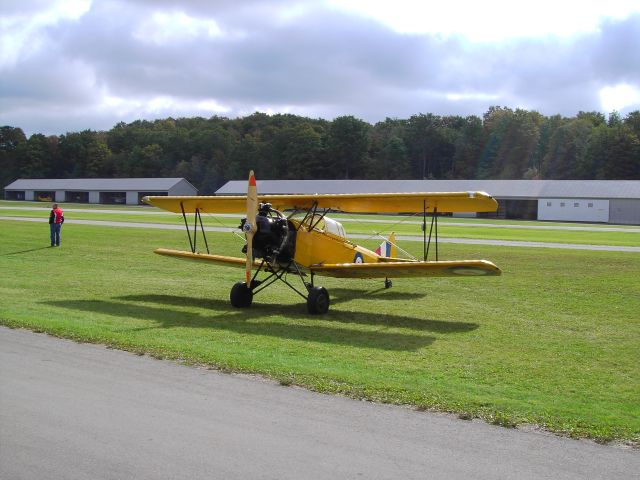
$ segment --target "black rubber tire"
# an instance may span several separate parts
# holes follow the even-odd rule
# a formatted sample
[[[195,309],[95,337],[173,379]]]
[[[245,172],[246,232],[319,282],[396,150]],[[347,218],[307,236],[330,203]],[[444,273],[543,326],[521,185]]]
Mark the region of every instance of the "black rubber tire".
[[[233,307],[240,308],[246,308],[251,306],[252,302],[253,294],[252,290],[248,288],[245,282],[237,282],[232,288],[230,294],[230,300]]]
[[[391,280],[389,279],[385,279],[385,281],[384,285],[385,289],[387,289],[391,288],[393,284]]]
[[[313,287],[308,290],[307,307],[309,313],[319,315],[327,313],[330,303],[329,295],[327,291],[324,287]]]

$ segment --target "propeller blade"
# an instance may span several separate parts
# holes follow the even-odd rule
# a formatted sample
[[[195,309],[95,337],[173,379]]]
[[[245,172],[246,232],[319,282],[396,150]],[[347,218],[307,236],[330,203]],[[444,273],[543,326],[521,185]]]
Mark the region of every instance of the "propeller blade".
[[[246,265],[246,285],[250,288],[251,276],[252,276],[251,271],[253,261],[252,254],[252,247],[253,233],[246,233],[247,241]]]
[[[246,282],[248,287],[250,287],[251,275],[251,271],[253,263],[252,249],[253,237],[257,229],[256,220],[258,207],[258,203],[256,182],[253,170],[251,170],[249,176],[247,196],[247,210],[246,221],[244,229],[246,235],[247,241],[246,266]]]

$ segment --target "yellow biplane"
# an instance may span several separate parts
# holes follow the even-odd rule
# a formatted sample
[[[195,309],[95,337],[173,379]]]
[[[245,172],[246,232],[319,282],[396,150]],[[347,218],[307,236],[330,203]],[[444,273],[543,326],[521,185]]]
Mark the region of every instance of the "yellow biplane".
[[[182,214],[190,243],[190,252],[157,248],[154,253],[182,259],[195,260],[245,268],[245,281],[236,283],[230,291],[230,303],[237,308],[250,307],[254,295],[279,280],[287,285],[306,300],[308,311],[314,315],[328,312],[330,301],[327,289],[314,284],[314,275],[344,278],[385,278],[385,288],[391,287],[391,278],[409,277],[501,275],[500,269],[488,260],[439,261],[437,250],[437,219],[439,214],[454,212],[488,212],[497,210],[497,201],[483,192],[297,195],[258,195],[253,170],[249,177],[247,196],[161,196],[143,197],[144,202],[168,211]],[[423,223],[424,257],[422,261],[395,257],[395,244],[392,236],[385,252],[376,252],[355,244],[348,240],[341,224],[325,215],[330,211],[369,213],[422,213]],[[231,213],[247,213],[239,227],[246,236],[246,244],[243,249],[244,258],[219,255],[210,253],[201,217],[202,213],[214,214]],[[207,253],[198,251],[196,244],[198,221]],[[434,224],[436,260],[427,262]],[[296,288],[287,278],[287,274],[295,274],[302,282],[303,288]],[[194,225],[192,238],[187,217],[188,213],[194,213]],[[432,219],[427,240],[427,216]]]

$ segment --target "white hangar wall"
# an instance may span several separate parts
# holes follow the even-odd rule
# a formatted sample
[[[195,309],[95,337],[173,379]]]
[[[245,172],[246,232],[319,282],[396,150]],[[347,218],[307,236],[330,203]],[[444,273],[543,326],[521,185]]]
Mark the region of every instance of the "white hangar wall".
[[[174,196],[185,196],[198,194],[196,190],[194,193],[194,187],[186,179],[182,179],[170,188],[167,195]]]
[[[538,199],[538,220],[557,221],[601,222],[604,223],[609,223],[609,200],[597,199],[557,198]]]
[[[197,195],[197,189],[183,178],[121,178],[119,179],[19,179],[4,187],[5,199],[10,200],[42,201],[51,202],[106,204],[119,204],[138,205],[142,197],[148,195]]]
[[[609,223],[640,225],[640,199],[613,199],[610,202],[609,219]]]
[[[499,218],[577,222],[590,222],[640,225],[640,180],[257,180],[258,193],[267,194],[323,194],[362,193],[429,192],[447,192],[486,191],[500,203],[496,213],[481,213],[476,215],[483,218]],[[246,194],[246,179],[228,182],[217,191],[215,195],[229,195]]]

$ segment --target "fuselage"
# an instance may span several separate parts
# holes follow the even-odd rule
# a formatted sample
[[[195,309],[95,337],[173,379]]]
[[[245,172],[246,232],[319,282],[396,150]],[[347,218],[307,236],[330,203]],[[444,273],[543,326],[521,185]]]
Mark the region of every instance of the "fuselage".
[[[333,264],[346,263],[377,263],[380,257],[374,252],[351,242],[343,236],[330,232],[328,227],[334,227],[335,221],[322,222],[318,227],[310,229],[307,222],[301,225],[299,220],[291,219],[297,230],[294,260],[300,265],[304,267],[318,266],[327,263]],[[331,228],[335,231],[344,233],[343,229]]]

